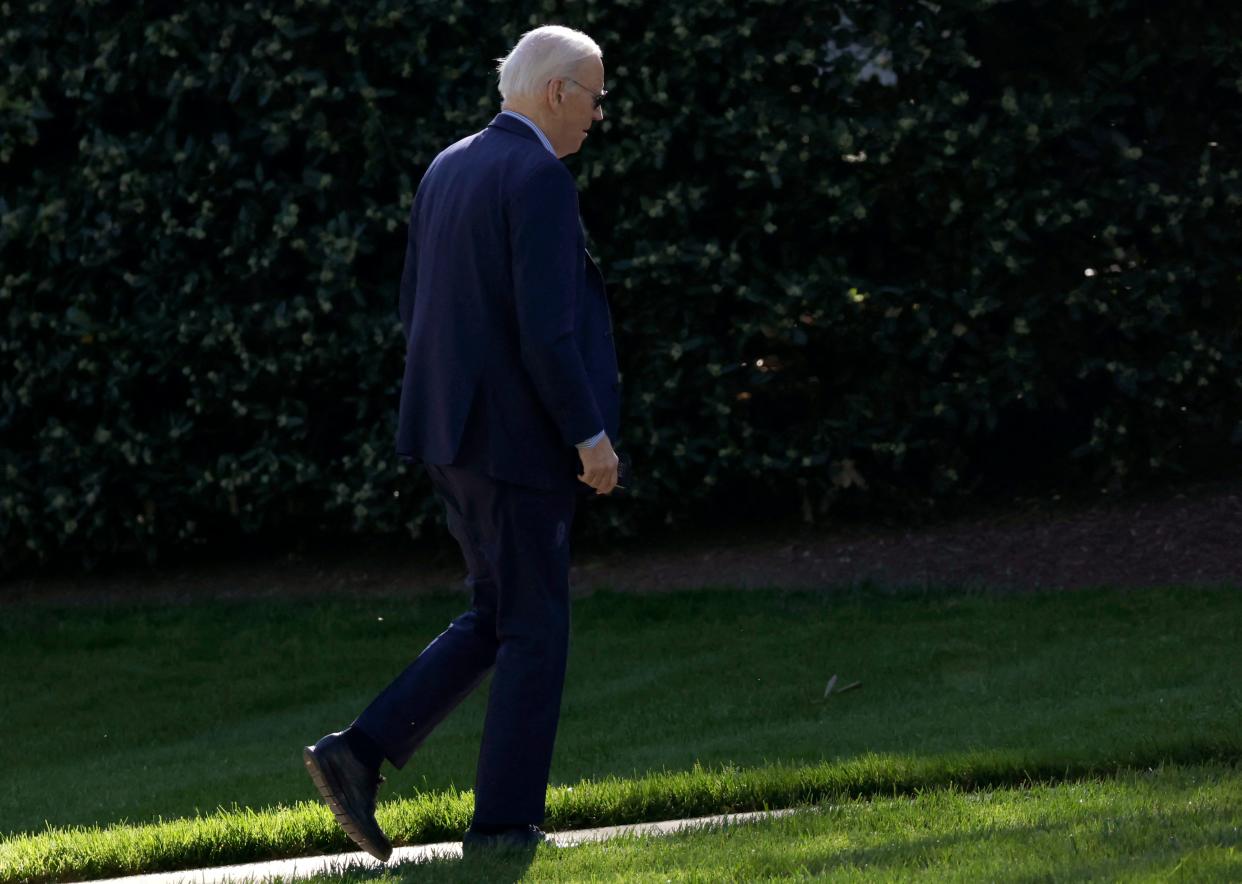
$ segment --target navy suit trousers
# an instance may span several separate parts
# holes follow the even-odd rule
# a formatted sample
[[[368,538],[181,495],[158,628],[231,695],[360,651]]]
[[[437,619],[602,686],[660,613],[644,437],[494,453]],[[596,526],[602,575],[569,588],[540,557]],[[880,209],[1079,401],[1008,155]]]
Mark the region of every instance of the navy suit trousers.
[[[380,746],[391,764],[401,769],[434,728],[494,669],[476,773],[474,825],[541,824],[544,818],[546,790],[560,709],[569,643],[569,540],[577,497],[574,490],[547,492],[501,482],[462,467],[427,465],[428,474],[446,507],[449,530],[463,550],[472,597],[471,609],[455,619],[363,712],[353,724]]]

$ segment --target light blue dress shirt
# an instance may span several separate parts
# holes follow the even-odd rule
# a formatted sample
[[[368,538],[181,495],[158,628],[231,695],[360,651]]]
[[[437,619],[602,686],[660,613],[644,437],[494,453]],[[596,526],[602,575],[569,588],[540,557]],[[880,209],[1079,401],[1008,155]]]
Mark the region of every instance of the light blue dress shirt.
[[[504,109],[501,114],[515,118],[527,124],[535,133],[545,148],[556,157],[556,153],[548,138],[537,124],[527,117],[515,111]]]

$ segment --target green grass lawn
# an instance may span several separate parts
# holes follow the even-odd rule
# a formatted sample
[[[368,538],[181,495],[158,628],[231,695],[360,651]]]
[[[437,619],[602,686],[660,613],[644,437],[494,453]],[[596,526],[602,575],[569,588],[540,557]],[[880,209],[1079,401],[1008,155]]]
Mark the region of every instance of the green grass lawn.
[[[1236,661],[1242,641],[1242,592],[1169,590],[1014,596],[843,594],[708,591],[662,595],[599,594],[575,601],[573,650],[553,771],[549,826],[590,825],[951,786],[970,788],[1107,773],[1169,761],[1185,764],[1242,759],[1242,686]],[[462,608],[462,595],[400,599],[225,602],[119,608],[6,607],[0,620],[0,704],[7,727],[0,745],[0,833],[0,880],[176,867],[183,862],[227,862],[345,848],[300,764],[300,746],[344,725]],[[388,770],[381,818],[401,842],[457,836],[466,819],[486,689],[481,689],[431,737],[404,772]],[[833,673],[863,687],[824,700],[824,685]],[[75,832],[71,827],[175,820],[166,826]]]
[[[357,882],[468,882],[522,879],[534,881],[702,882],[818,879],[846,881],[1036,881],[1097,880],[1226,881],[1242,879],[1242,777],[1236,767],[1217,764],[1129,772],[1111,779],[967,792],[952,787],[903,798],[857,799],[810,809],[782,819],[705,829],[663,837],[627,837],[568,849],[541,849],[530,864],[517,861],[443,860],[403,864],[381,873],[345,869],[309,880]]]

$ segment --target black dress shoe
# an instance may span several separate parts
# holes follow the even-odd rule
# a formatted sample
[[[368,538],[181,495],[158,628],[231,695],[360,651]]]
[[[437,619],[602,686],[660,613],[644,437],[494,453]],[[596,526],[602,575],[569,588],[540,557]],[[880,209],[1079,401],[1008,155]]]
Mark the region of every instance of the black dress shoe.
[[[551,845],[555,843],[535,824],[507,829],[495,834],[482,834],[469,829],[463,834],[463,855],[477,855],[481,853],[495,851],[507,852],[528,851],[533,853],[538,846],[544,844]]]
[[[303,751],[304,762],[317,789],[333,813],[338,823],[354,843],[381,862],[386,862],[392,854],[392,845],[375,820],[375,808],[379,785],[384,782],[384,778],[358,760],[340,733],[333,733],[322,738],[312,747],[306,747]]]

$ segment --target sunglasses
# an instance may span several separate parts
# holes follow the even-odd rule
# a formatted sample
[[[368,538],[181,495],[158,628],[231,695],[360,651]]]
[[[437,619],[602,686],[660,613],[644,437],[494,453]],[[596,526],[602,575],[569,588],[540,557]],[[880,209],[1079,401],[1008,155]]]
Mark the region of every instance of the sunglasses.
[[[564,79],[578,86],[592,95],[592,105],[593,109],[599,109],[608,93],[608,90],[604,90],[599,93],[594,92],[577,81],[571,78],[566,77]]]

